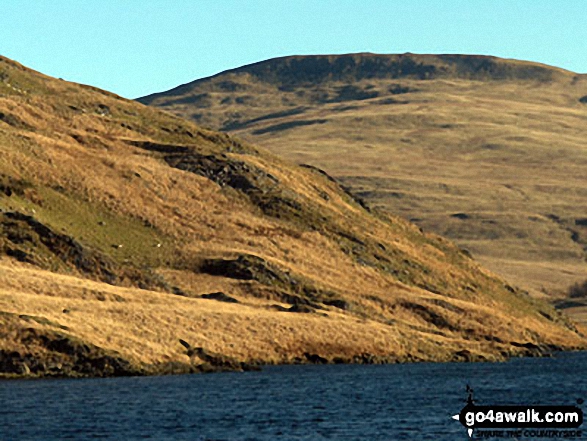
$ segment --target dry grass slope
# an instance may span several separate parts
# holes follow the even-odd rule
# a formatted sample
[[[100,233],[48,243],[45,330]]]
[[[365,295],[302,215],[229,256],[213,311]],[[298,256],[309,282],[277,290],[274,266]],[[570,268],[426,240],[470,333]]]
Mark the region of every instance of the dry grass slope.
[[[585,347],[585,338],[567,319],[546,304],[532,299],[481,267],[452,243],[394,216],[365,208],[320,169],[290,165],[251,145],[224,134],[207,130],[173,115],[95,89],[43,76],[7,59],[0,58],[0,373],[7,375],[119,375],[192,372],[225,369],[244,369],[261,363],[356,362],[499,359],[514,354],[538,354],[550,349]]]
[[[587,279],[587,221],[584,209],[587,198],[587,184],[584,178],[587,167],[587,77],[544,65],[489,57],[355,54],[346,56],[286,57],[236,69],[139,100],[192,119],[208,127],[221,128],[264,147],[289,160],[316,165],[336,177],[374,207],[383,207],[414,222],[425,229],[452,239],[484,265],[538,297],[553,296],[559,299],[573,283]]]

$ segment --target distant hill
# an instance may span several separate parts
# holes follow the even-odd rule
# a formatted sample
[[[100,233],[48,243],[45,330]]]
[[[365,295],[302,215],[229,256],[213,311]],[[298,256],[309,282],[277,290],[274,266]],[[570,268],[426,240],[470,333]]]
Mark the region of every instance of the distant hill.
[[[78,376],[192,372],[249,368],[265,363],[382,362],[429,360],[496,360],[514,354],[540,354],[553,349],[585,347],[586,340],[564,316],[481,268],[468,254],[439,236],[422,233],[418,227],[394,216],[367,207],[324,172],[312,166],[295,166],[237,138],[205,129],[170,114],[97,89],[47,77],[4,58],[0,58],[0,352],[0,374],[11,376]]]
[[[561,297],[572,284],[587,279],[587,223],[584,208],[587,201],[587,146],[587,76],[540,64],[481,56],[457,55],[394,55],[352,54],[348,55],[286,57],[264,61],[222,73],[139,99],[210,127],[225,130],[264,147],[289,160],[317,165],[341,181],[373,207],[382,207],[410,219],[425,229],[449,237],[488,267],[537,296]],[[587,308],[581,308],[577,317],[587,321]]]
[[[407,79],[417,80],[462,79],[482,81],[540,81],[547,82],[575,75],[570,72],[540,64],[484,56],[462,55],[421,55],[411,54],[385,55],[365,53],[361,54],[310,56],[291,56],[272,59],[229,70],[216,75],[179,86],[166,92],[152,94],[137,100],[145,104],[169,105],[174,104],[189,104],[188,100],[180,102],[173,98],[191,96],[201,88],[216,92],[237,92],[246,90],[246,81],[231,82],[229,78],[249,77],[249,82],[258,82],[274,86],[283,92],[290,92],[296,88],[330,84],[339,82],[346,83],[353,83],[365,80],[384,80]],[[375,91],[354,96],[345,93],[335,96],[314,96],[315,102],[323,104],[335,101],[349,101],[376,98]]]

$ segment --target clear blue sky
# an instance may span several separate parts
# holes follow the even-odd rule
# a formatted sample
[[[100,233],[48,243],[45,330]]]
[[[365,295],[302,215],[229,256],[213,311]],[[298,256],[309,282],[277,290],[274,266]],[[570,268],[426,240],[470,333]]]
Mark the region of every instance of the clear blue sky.
[[[235,67],[282,55],[364,52],[387,53],[453,53],[482,54],[536,61],[583,73],[587,72],[587,0],[236,0],[0,0],[0,54],[8,57],[49,75],[96,86],[132,98],[163,90]]]

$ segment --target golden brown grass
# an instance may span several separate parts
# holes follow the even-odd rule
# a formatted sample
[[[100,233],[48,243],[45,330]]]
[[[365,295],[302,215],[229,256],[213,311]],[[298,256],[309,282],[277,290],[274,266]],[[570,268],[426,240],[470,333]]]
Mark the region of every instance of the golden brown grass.
[[[561,316],[545,304],[533,300],[508,286],[505,281],[485,270],[445,239],[426,233],[398,217],[364,210],[334,183],[314,170],[290,165],[247,144],[204,129],[166,113],[102,92],[45,77],[0,59],[5,81],[0,83],[0,112],[6,115],[0,123],[0,176],[23,187],[11,194],[0,193],[0,207],[3,211],[26,213],[55,232],[74,238],[81,246],[111,260],[116,268],[150,271],[166,281],[168,288],[138,289],[131,280],[114,287],[72,265],[52,267],[40,258],[38,267],[5,257],[0,260],[0,311],[49,319],[49,325],[20,319],[18,328],[66,326],[68,334],[141,363],[160,363],[187,359],[179,340],[240,359],[268,362],[290,362],[307,351],[330,359],[367,353],[400,359],[451,360],[462,348],[491,360],[518,351],[510,342],[558,345],[567,349],[584,345],[584,338]],[[146,141],[194,155],[208,155],[273,176],[274,183],[261,188],[264,196],[277,203],[292,201],[294,208],[270,216],[244,192],[199,175],[170,166],[164,155],[132,144],[137,141]],[[261,257],[266,268],[276,268],[296,283],[203,274],[200,263],[209,258],[233,258],[241,254]],[[279,312],[274,305],[289,307],[286,294],[309,298],[315,294],[313,313]],[[241,301],[237,305],[201,299],[200,294],[221,291]],[[1,342],[3,348],[19,348],[18,331]],[[0,248],[16,244],[5,230],[0,230]],[[348,303],[346,310],[322,303],[330,297]],[[41,249],[26,243],[19,248],[35,256]]]
[[[149,101],[182,116],[191,117],[210,127],[232,127],[231,132],[258,144],[289,160],[316,165],[340,179],[373,206],[383,207],[414,221],[425,229],[448,237],[471,252],[484,265],[538,296],[561,296],[573,282],[587,279],[587,227],[574,224],[576,220],[585,218],[587,152],[586,139],[587,105],[578,100],[587,95],[587,77],[562,70],[513,60],[494,60],[499,66],[540,69],[526,77],[478,78],[453,73],[426,80],[404,77],[389,79],[380,78],[312,83],[293,82],[281,90],[271,75],[252,76],[253,68],[245,68],[200,81],[169,93],[155,96]],[[342,88],[350,84],[364,93],[378,93],[374,98],[331,102]],[[273,64],[295,76],[294,59]],[[414,56],[415,61],[440,65],[436,57]],[[205,103],[177,101],[205,93]],[[325,122],[287,128],[287,124],[321,120]],[[223,89],[221,85],[231,82],[239,86],[235,91]],[[357,63],[370,57],[355,55]],[[454,214],[465,214],[467,218],[456,218]]]
[[[188,361],[185,350],[179,343],[180,338],[194,345],[245,360],[262,360],[267,363],[291,362],[305,352],[318,353],[325,357],[348,357],[355,354],[394,355],[399,359],[424,359],[449,360],[456,351],[465,348],[492,358],[500,356],[487,343],[462,339],[458,335],[430,333],[426,322],[419,323],[408,315],[398,316],[393,326],[328,310],[325,316],[313,314],[295,314],[271,310],[256,302],[234,305],[201,299],[191,299],[169,294],[113,286],[25,267],[4,260],[0,264],[1,269],[0,310],[14,313],[46,318],[55,324],[66,326],[71,334],[109,350],[116,350],[127,359],[144,363],[162,363],[170,361]],[[554,329],[523,319],[514,319],[486,307],[463,302],[454,303],[468,310],[466,316],[457,318],[462,322],[473,322],[483,320],[486,324],[508,324],[501,334],[505,338],[519,339],[518,327],[537,329],[546,333]],[[556,341],[568,343],[567,336],[561,333]],[[223,288],[223,281],[216,281],[214,289]],[[428,295],[423,298],[441,297]]]

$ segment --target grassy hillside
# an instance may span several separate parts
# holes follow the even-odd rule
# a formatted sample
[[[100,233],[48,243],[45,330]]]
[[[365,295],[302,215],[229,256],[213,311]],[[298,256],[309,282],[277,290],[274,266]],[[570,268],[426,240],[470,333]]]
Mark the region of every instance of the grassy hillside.
[[[587,156],[587,77],[540,64],[478,56],[381,55],[358,54],[341,56],[286,57],[250,65],[140,99],[144,103],[159,106],[210,127],[226,130],[297,163],[310,163],[327,171],[374,207],[382,207],[411,220],[426,230],[451,238],[489,268],[537,296],[563,296],[569,285],[587,279],[587,216],[585,212]]]
[[[575,326],[549,306],[531,298],[485,270],[456,246],[399,218],[366,208],[320,169],[290,165],[239,139],[200,127],[172,115],[97,89],[50,78],[3,58],[0,63],[0,373],[6,375],[125,375],[141,373],[171,373],[248,368],[262,363],[357,362],[500,359],[511,354],[538,354],[551,349],[585,347],[585,340]]]

